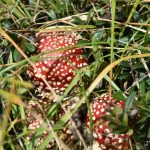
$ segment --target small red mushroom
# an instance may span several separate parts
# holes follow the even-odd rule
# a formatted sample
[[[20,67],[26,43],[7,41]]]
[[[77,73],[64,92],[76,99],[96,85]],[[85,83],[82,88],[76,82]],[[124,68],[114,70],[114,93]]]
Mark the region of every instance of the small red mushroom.
[[[37,48],[37,52],[41,53],[42,52],[50,52],[50,53],[43,54],[42,59],[44,60],[36,62],[35,65],[39,71],[55,91],[56,93],[60,94],[64,93],[63,92],[69,84],[74,77],[75,75],[75,70],[77,70],[83,67],[87,66],[87,60],[84,56],[83,57],[84,53],[83,49],[79,48],[71,48],[62,51],[55,51],[59,49],[62,48],[66,48],[71,46],[75,46],[79,39],[78,37],[79,35],[75,33],[70,34],[70,33],[59,31],[61,32],[41,32],[37,34],[36,43]],[[31,67],[27,68],[27,73],[29,77],[37,88],[39,92],[44,91],[49,92],[49,90],[45,83],[43,81],[40,75]],[[53,51],[57,52],[55,52],[51,53]]]
[[[109,127],[109,121],[105,120],[103,117],[107,115],[111,115],[109,111],[114,109],[116,106],[120,106],[123,110],[125,105],[124,101],[118,101],[115,99],[106,94],[95,99],[90,105],[92,115],[93,127],[93,136],[100,145],[100,149],[105,150],[123,150],[128,149],[128,146],[129,134],[120,134],[112,133],[112,129],[110,128]],[[86,122],[86,124],[89,130],[90,124],[89,115],[87,115]]]
[[[57,113],[52,117],[51,115],[51,119],[45,118],[49,110],[49,107],[53,101],[53,97],[52,99],[43,98],[41,102],[40,99],[38,102],[32,100],[27,103],[26,116],[26,126],[29,132],[30,131],[31,131],[29,135],[27,137],[27,141],[28,139],[29,143],[31,142],[33,138],[36,133],[36,130],[42,126],[43,125],[47,126],[46,127],[46,130],[44,130],[41,136],[37,137],[37,141],[34,147],[35,148],[36,148],[44,141],[48,134],[49,133],[48,128],[47,120],[53,126],[56,122],[60,120],[60,119],[65,113],[63,109],[62,108],[58,108]],[[68,121],[63,128],[64,129],[60,129],[57,133],[57,135],[65,144],[69,145],[74,143],[75,139],[75,137],[70,128],[73,126],[70,123],[72,122]],[[67,110],[72,110],[79,99],[79,98],[76,97],[75,99],[74,97],[70,99],[63,102],[63,107]],[[55,149],[56,145],[56,143],[53,139],[47,146],[46,150],[51,150]]]
[[[28,136],[27,135],[27,140],[30,142],[35,134],[36,133],[36,129],[37,129],[43,124],[44,112],[40,109],[43,109],[39,107],[41,107],[40,104],[39,104],[36,102],[32,100],[28,102],[26,112],[26,126],[27,128],[30,132]],[[36,143],[35,146],[35,147],[39,146],[42,142],[44,138],[45,136],[46,138],[47,133],[45,130],[42,135],[40,135],[42,136],[38,138]]]

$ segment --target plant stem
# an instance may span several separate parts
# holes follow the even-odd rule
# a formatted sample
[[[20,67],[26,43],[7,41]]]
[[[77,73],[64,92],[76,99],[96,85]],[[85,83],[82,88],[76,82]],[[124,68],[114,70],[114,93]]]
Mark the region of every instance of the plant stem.
[[[0,150],[1,150],[5,149],[3,147],[3,141],[5,137],[6,133],[7,126],[10,112],[11,112],[12,104],[8,103],[6,106],[5,111],[2,118],[3,118],[2,121],[2,123],[0,129]]]

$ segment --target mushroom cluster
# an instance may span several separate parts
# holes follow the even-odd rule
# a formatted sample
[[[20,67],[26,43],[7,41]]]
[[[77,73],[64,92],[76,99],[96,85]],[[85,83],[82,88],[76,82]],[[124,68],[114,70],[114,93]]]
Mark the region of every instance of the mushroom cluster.
[[[41,75],[43,76],[57,94],[62,94],[68,86],[74,77],[77,70],[83,67],[87,66],[87,60],[84,56],[84,50],[76,47],[77,42],[81,37],[76,33],[72,33],[64,31],[56,31],[52,32],[41,32],[37,34],[35,43],[37,47],[37,53],[40,53],[42,60],[35,62],[36,70],[30,66],[27,70],[27,73],[29,77],[33,82],[39,93],[49,93],[51,92],[43,81]],[[90,105],[92,115],[93,131],[93,136],[98,144],[98,149],[109,150],[123,150],[128,149],[129,134],[119,134],[113,133],[111,128],[109,128],[109,122],[102,118],[105,116],[110,115],[110,110],[114,110],[115,106],[120,106],[123,110],[125,105],[124,101],[118,101],[107,94],[105,94],[93,100]],[[32,101],[29,102],[26,111],[27,120],[26,123],[28,129],[31,130],[31,135],[28,136],[28,140],[31,141],[33,136],[35,135],[35,130],[37,129],[42,125],[46,118],[45,118],[51,104],[55,102],[53,97],[42,97],[38,102]],[[75,138],[72,132],[70,122],[67,122],[65,128],[61,130],[57,133],[61,140],[67,142],[73,141]],[[74,108],[75,104],[79,101],[79,98],[72,98],[68,101],[64,101],[63,106],[66,110],[70,110]],[[65,113],[63,109],[59,108],[56,114],[49,120],[52,124],[57,122]],[[36,147],[42,143],[44,139],[48,135],[48,131],[44,131],[42,135],[37,139]],[[84,123],[89,132],[91,128],[91,121],[88,113]],[[47,149],[52,149],[56,146],[54,141],[47,146]],[[46,128],[49,129],[48,125]]]
[[[54,97],[48,96],[43,97],[43,93],[46,94],[51,92],[43,81],[41,75],[43,76],[57,94],[62,94],[74,77],[76,71],[83,67],[87,66],[87,60],[84,55],[84,50],[76,47],[77,42],[81,37],[77,33],[73,33],[62,31],[56,31],[52,32],[41,32],[36,35],[35,44],[36,42],[37,53],[41,53],[41,58],[42,60],[35,62],[35,65],[38,71],[38,72],[32,67],[27,68],[27,73],[29,77],[32,81],[35,86],[37,91],[42,95],[41,99],[37,102],[33,101],[29,101],[27,106],[26,113],[27,118],[26,125],[29,130],[33,130],[29,136],[27,137],[30,142],[35,134],[35,130],[39,128],[42,125],[46,118],[45,117],[47,113],[49,108],[54,101],[55,103]],[[68,126],[69,126],[69,121],[65,128],[58,133],[59,137],[64,141],[68,141],[68,139],[73,139],[74,137]],[[79,99],[77,98],[72,98],[68,101],[63,102],[63,107],[67,110],[72,109]],[[54,115],[50,122],[55,124],[59,120],[61,116],[65,114],[64,110],[61,108],[59,108],[56,115]],[[42,143],[43,139],[47,136],[48,132],[44,131],[42,135],[38,140],[35,146],[36,147]],[[47,149],[52,149],[54,145],[54,141],[48,145]]]
[[[123,110],[125,105],[124,101],[118,101],[107,94],[105,94],[101,96],[95,99],[90,105],[90,107],[92,115],[92,119],[91,119],[93,123],[93,136],[99,144],[100,149],[105,150],[124,150],[128,149],[129,144],[128,146],[129,135],[128,133],[124,134],[120,134],[112,133],[112,129],[110,128],[109,127],[109,121],[108,121],[102,117],[110,115],[110,110],[112,110],[117,106],[121,107]],[[88,114],[85,122],[87,127],[89,130],[91,125],[89,115]]]

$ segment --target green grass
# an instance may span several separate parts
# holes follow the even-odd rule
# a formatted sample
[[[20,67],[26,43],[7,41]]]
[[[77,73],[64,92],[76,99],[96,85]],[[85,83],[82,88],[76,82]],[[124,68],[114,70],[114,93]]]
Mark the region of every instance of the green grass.
[[[59,132],[66,124],[70,120],[74,113],[81,109],[82,103],[89,111],[89,104],[92,98],[107,92],[113,95],[116,99],[125,101],[126,105],[124,114],[124,118],[121,118],[122,123],[126,124],[127,129],[132,135],[130,139],[130,149],[140,150],[141,149],[150,149],[150,126],[149,128],[150,118],[149,114],[150,106],[150,77],[149,73],[150,57],[150,8],[148,2],[140,1],[118,1],[112,0],[111,4],[108,0],[97,1],[93,1],[61,0],[23,1],[17,0],[1,0],[0,3],[0,111],[0,149],[23,149],[30,150],[34,149],[35,144],[45,128],[49,124],[49,120],[53,118],[58,112],[65,100],[74,97],[80,97],[80,101],[75,106],[73,110],[65,112],[63,116],[47,131],[49,133],[43,143],[40,144],[37,149],[42,150],[46,148],[49,142],[53,139],[56,141],[56,149],[60,148],[60,141]],[[36,87],[32,87],[32,82],[27,78],[26,71],[27,65],[33,65],[40,57],[35,53],[36,49],[33,40],[36,33],[40,31],[48,32],[50,30],[63,30],[77,32],[82,35],[83,39],[76,46],[81,47],[85,50],[89,63],[88,67],[82,69],[76,72],[76,76],[66,90],[63,95],[59,96],[52,90],[53,96],[57,99],[57,103],[48,106],[48,111],[44,112],[45,118],[43,125],[36,131],[32,142],[28,143],[26,137],[32,132],[27,129],[25,124],[26,120],[26,106],[30,100],[40,101],[35,92]],[[78,141],[72,145],[73,149],[86,149],[89,145],[80,137]],[[69,94],[77,84],[81,85],[77,88],[77,92],[72,95]],[[63,149],[70,149],[69,146],[62,143]],[[67,49],[60,49],[57,51],[64,51]],[[63,28],[58,28],[58,26],[63,26]],[[100,82],[102,86],[97,86]],[[47,84],[50,89],[52,88]]]

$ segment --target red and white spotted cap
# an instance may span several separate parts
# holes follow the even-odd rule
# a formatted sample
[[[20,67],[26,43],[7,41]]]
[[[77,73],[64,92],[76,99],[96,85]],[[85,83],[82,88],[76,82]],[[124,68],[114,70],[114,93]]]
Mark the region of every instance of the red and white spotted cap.
[[[34,146],[35,149],[44,141],[47,136],[49,132],[48,130],[49,128],[47,123],[47,125],[44,123],[46,123],[44,117],[45,119],[46,114],[48,113],[49,107],[51,104],[53,100],[51,99],[44,98],[44,99],[38,101],[38,102],[31,100],[27,103],[26,116],[26,126],[28,130],[30,133],[27,137],[27,139],[29,143],[32,142],[33,138],[36,133],[36,130],[43,125],[46,125],[46,128],[45,129],[42,133],[41,136],[37,137],[37,141],[35,145]],[[75,138],[73,134],[70,129],[71,125],[70,121],[69,123],[68,121],[62,130],[61,128],[57,133],[59,137],[65,144],[74,143],[74,140]],[[71,98],[63,103],[63,107],[67,108],[65,109],[68,110],[72,110],[79,99],[80,98]],[[59,108],[56,114],[49,120],[52,125],[53,125],[58,121],[59,121],[61,117],[65,114],[64,110],[61,108]],[[46,150],[51,150],[55,149],[56,145],[56,142],[53,140],[48,143]]]
[[[84,56],[83,57],[84,53],[83,49],[79,48],[70,48],[66,50],[63,51],[56,51],[61,48],[67,48],[65,47],[75,46],[77,42],[79,39],[76,33],[69,34],[69,33],[64,32],[60,31],[62,32],[41,32],[37,34],[36,44],[37,46],[37,51],[41,53],[42,52],[48,52],[55,51],[54,53],[44,54],[42,57],[43,60],[35,63],[36,68],[37,68],[40,73],[39,75],[36,70],[31,67],[28,68],[27,73],[30,79],[33,80],[34,85],[37,87],[40,92],[44,90],[48,92],[50,91],[42,80],[41,75],[43,75],[43,76],[55,91],[57,93],[61,94],[69,84],[74,77],[75,76],[74,72],[79,69],[83,67],[87,66],[87,60]]]
[[[100,145],[100,148],[103,150],[124,150],[128,148],[128,144],[129,134],[118,134],[112,133],[112,129],[110,129],[108,125],[109,123],[110,122],[105,120],[101,117],[108,115],[110,115],[110,112],[109,112],[112,108],[113,110],[116,105],[120,106],[123,110],[125,105],[124,101],[118,101],[115,99],[106,94],[100,97],[96,98],[90,105],[92,116],[92,120],[94,125],[93,130],[93,136]],[[89,130],[90,125],[89,116],[89,115],[87,115],[86,122],[86,124]]]

